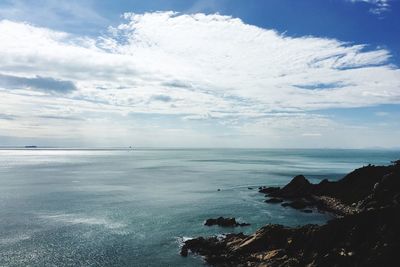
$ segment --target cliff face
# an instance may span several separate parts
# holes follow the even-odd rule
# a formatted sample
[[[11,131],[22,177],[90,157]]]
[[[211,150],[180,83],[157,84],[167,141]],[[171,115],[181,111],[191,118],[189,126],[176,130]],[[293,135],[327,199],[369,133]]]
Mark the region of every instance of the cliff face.
[[[395,266],[398,261],[398,251],[400,251],[400,167],[398,163],[390,166],[369,166],[358,169],[336,182],[323,181],[319,184],[313,185],[303,176],[297,176],[286,186],[281,189],[267,190],[269,196],[276,198],[309,201],[309,206],[314,204],[311,199],[318,200],[326,198],[340,203],[344,206],[351,204],[358,207],[352,214],[332,220],[323,226],[313,225],[307,225],[295,228],[291,228],[280,225],[266,225],[253,234],[248,236],[241,234],[231,234],[222,239],[214,237],[206,238],[201,237],[186,241],[183,248],[204,256],[205,261],[214,266]]]
[[[387,190],[393,193],[387,183],[389,179],[393,182],[397,182],[397,190],[400,182],[399,173],[400,166],[396,165],[392,165],[390,166],[369,166],[357,169],[347,175],[342,179],[336,182],[322,182],[315,186],[315,194],[320,195],[327,195],[338,199],[347,204],[356,203],[363,200],[369,195],[374,193],[377,188],[374,189],[374,186],[383,185],[382,189]]]

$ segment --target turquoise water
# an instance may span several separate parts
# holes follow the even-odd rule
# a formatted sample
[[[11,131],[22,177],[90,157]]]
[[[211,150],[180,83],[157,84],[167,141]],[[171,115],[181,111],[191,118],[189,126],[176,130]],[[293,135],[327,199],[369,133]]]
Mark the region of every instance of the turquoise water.
[[[232,231],[250,233],[266,223],[278,223],[292,226],[309,223],[324,223],[330,215],[317,213],[307,214],[288,208],[264,203],[264,196],[248,188],[263,185],[284,185],[295,175],[302,173],[316,182],[324,178],[337,179],[355,168],[368,164],[387,164],[400,157],[400,151],[344,150],[263,150],[229,149],[140,149],[131,151],[125,150],[0,150],[0,266],[204,266],[200,258],[196,257],[183,258],[179,256],[179,242],[182,237],[219,234]],[[227,229],[203,226],[203,221],[209,217],[232,216],[253,225],[245,228]]]

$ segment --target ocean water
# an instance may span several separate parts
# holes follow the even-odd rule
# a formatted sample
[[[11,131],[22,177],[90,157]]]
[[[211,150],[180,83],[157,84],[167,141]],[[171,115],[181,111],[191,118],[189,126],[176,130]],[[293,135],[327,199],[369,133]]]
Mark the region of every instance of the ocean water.
[[[350,150],[272,150],[250,149],[147,149],[125,150],[33,150],[0,150],[0,266],[204,266],[200,257],[179,257],[179,246],[182,238],[233,232],[251,233],[266,223],[278,223],[291,226],[312,223],[324,223],[331,215],[317,213],[307,214],[288,208],[264,203],[264,196],[255,189],[261,185],[284,185],[296,174],[303,174],[315,182],[324,178],[337,179],[355,168],[369,164],[387,164],[400,157],[400,151]],[[219,216],[232,216],[243,222],[252,223],[250,227],[230,229],[202,226],[205,219]]]

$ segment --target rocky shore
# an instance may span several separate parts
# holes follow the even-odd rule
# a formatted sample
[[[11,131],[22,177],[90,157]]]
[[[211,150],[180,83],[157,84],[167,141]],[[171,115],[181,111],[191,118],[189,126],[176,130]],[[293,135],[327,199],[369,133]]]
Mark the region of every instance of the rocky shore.
[[[324,225],[308,225],[292,228],[279,225],[266,225],[251,235],[237,234],[229,234],[222,238],[218,237],[200,237],[185,241],[182,249],[184,257],[190,252],[202,255],[207,263],[216,266],[397,266],[399,261],[397,253],[400,249],[400,161],[396,161],[390,166],[366,166],[355,170],[338,181],[323,180],[318,184],[312,184],[302,175],[294,177],[291,182],[282,188],[274,187],[263,187],[259,188],[260,193],[266,194],[269,205],[275,205],[279,204],[309,212],[313,210],[328,211],[338,216]]]

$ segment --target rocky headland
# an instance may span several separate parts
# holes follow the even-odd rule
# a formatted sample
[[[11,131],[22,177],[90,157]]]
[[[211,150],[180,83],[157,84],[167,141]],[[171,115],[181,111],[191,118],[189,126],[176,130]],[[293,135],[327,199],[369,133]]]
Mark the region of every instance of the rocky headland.
[[[400,249],[400,161],[396,161],[390,166],[377,166],[369,165],[355,170],[338,181],[332,181],[324,180],[317,184],[312,184],[302,175],[295,176],[290,183],[283,187],[260,187],[259,192],[265,194],[268,198],[265,202],[275,205],[279,204],[306,212],[310,212],[314,210],[328,211],[338,216],[323,225],[306,225],[298,227],[288,227],[270,224],[261,228],[251,235],[237,234],[229,234],[223,237],[199,237],[185,241],[182,248],[182,255],[186,256],[190,252],[202,255],[207,263],[214,266],[349,266],[395,266],[399,265],[398,253]]]

